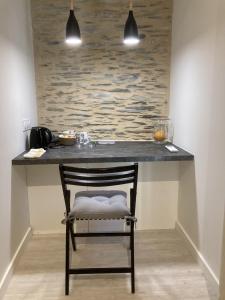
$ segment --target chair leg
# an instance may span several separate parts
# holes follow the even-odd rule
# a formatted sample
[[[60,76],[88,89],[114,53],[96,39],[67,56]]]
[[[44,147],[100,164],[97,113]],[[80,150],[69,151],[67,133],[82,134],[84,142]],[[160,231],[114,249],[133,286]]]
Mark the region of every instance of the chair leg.
[[[131,292],[134,293],[135,293],[135,275],[134,258],[134,223],[135,222],[131,221],[131,235],[130,239],[131,255]]]
[[[69,295],[69,276],[70,260],[70,226],[68,222],[66,224],[66,245],[65,262],[65,295]]]
[[[131,231],[131,224],[132,222],[131,221],[127,221],[126,224],[126,226],[129,226],[130,233]],[[129,248],[127,248],[131,250],[132,245],[131,247],[132,242],[131,239],[131,234],[129,237]]]
[[[129,248],[131,251],[132,247],[132,238],[130,235],[129,240]],[[131,223],[131,221],[129,224],[130,228],[130,233],[131,231],[131,225],[132,227]]]
[[[76,251],[77,250],[76,245],[76,243],[74,235],[74,228],[72,223],[70,226],[70,229],[71,239],[72,243],[73,251]]]

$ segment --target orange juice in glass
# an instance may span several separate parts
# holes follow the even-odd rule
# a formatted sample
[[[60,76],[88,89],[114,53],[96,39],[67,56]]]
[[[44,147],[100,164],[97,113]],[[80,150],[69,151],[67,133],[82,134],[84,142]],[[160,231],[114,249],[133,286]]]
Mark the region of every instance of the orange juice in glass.
[[[168,136],[168,127],[167,120],[161,119],[155,121],[153,132],[153,137],[154,141],[158,143],[162,143],[166,141]]]

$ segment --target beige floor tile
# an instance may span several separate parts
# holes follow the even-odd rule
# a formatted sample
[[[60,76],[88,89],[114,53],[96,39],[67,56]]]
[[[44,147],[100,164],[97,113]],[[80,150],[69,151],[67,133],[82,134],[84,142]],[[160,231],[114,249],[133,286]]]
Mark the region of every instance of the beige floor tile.
[[[206,281],[200,268],[187,249],[184,243],[179,237],[175,231],[169,230],[163,230],[159,231],[154,231],[138,232],[135,239],[136,251],[136,295],[130,294],[130,276],[121,274],[93,275],[89,275],[71,276],[70,283],[70,296],[64,296],[64,235],[52,236],[33,236],[31,240],[28,244],[24,254],[19,263],[7,290],[4,300],[67,300],[72,299],[87,300],[121,300],[209,300],[210,298],[208,293]],[[127,240],[109,239],[107,244],[105,238],[92,239],[90,244],[82,244],[80,239],[78,242],[78,250],[73,256],[73,264],[81,266],[110,266],[108,265],[120,266],[128,264],[127,251]]]

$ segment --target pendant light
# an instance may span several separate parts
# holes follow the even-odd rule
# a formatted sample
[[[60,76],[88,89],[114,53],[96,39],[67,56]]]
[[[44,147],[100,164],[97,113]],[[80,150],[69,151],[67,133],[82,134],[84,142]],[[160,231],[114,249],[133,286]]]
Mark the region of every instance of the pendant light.
[[[136,22],[133,13],[133,5],[132,0],[130,0],[129,7],[129,12],[127,20],[125,24],[124,31],[124,44],[129,45],[135,45],[139,43],[140,39],[139,39],[137,23]]]
[[[78,45],[82,43],[81,38],[79,25],[75,16],[74,11],[74,2],[75,1],[71,0],[70,5],[70,11],[68,20],[66,26],[66,43],[72,45]]]

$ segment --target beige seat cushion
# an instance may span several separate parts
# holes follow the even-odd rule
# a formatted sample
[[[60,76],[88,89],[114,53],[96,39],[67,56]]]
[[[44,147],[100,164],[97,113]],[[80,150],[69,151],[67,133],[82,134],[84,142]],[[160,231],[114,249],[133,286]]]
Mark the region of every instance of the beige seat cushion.
[[[95,191],[84,191],[76,193],[73,207],[70,213],[70,217],[73,217],[81,219],[113,219],[122,218],[130,215],[130,211],[127,205],[127,195],[124,191],[114,190],[107,191],[103,190],[99,190]]]

